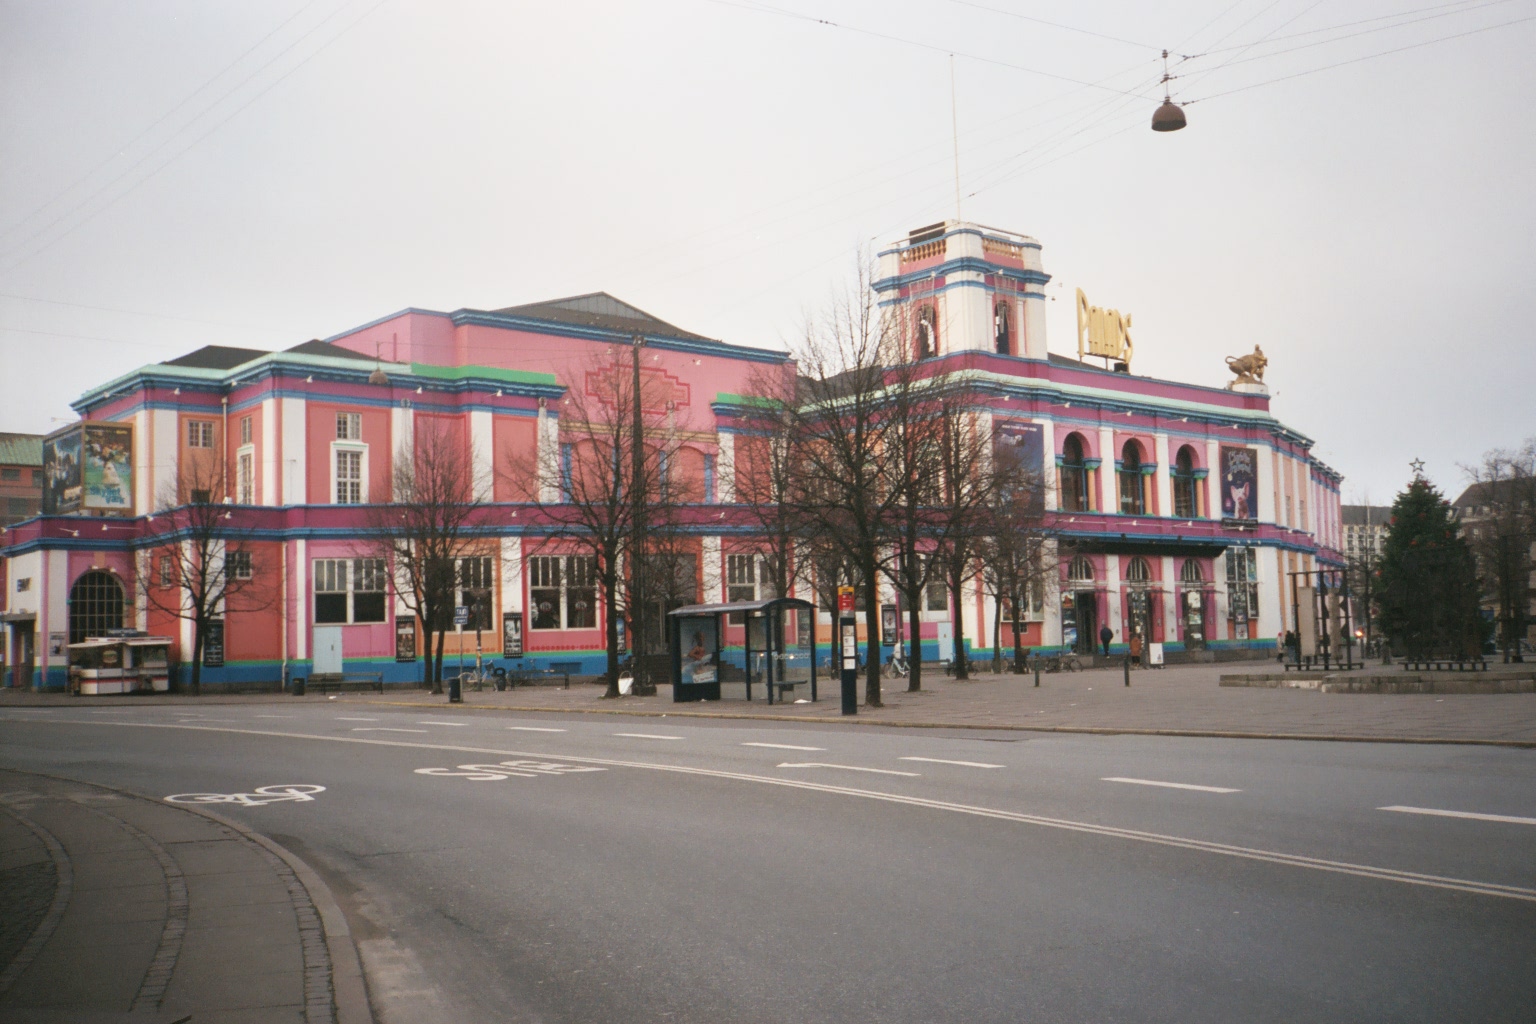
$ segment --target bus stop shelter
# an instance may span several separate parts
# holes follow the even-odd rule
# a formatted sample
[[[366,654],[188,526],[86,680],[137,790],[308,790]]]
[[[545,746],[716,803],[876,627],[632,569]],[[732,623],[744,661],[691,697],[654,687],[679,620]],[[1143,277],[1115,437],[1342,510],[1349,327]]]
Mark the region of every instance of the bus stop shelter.
[[[810,601],[794,598],[776,598],[764,600],[691,605],[675,609],[668,613],[668,637],[674,702],[720,700],[722,674],[733,675],[739,670],[747,698],[750,702],[754,681],[763,684],[770,704],[802,683],[809,683],[811,701],[817,700],[817,664],[814,623],[815,607]],[[742,644],[727,643],[739,631]]]

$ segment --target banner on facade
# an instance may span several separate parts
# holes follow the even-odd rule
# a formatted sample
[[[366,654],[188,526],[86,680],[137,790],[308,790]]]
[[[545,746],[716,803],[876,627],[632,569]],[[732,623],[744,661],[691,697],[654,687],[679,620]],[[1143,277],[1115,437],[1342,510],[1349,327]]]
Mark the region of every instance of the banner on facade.
[[[1223,519],[1251,521],[1256,520],[1256,450],[1251,448],[1222,446],[1220,450],[1221,460],[1221,494]]]
[[[416,620],[414,616],[406,615],[396,615],[395,642],[395,660],[399,662],[409,662],[416,660]]]
[[[225,621],[221,619],[214,619],[207,622],[204,630],[202,656],[203,667],[210,668],[222,667],[225,662]]]
[[[503,613],[502,643],[503,655],[510,658],[519,658],[523,656],[523,613],[519,611],[512,611]]]
[[[86,423],[83,428],[82,465],[83,505],[87,510],[127,515],[133,512],[134,503],[133,482],[133,426],[120,424]]]
[[[77,424],[43,441],[43,470],[45,479],[42,509],[46,515],[63,514],[79,510],[82,502],[81,461],[82,430]]]
[[[894,647],[896,643],[897,625],[897,609],[895,604],[882,604],[881,613],[881,647]]]

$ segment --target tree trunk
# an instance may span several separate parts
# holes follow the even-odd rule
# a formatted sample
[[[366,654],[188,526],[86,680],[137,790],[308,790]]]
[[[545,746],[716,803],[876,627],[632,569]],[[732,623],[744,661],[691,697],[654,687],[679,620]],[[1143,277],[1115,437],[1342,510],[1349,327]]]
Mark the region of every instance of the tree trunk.
[[[908,693],[921,691],[922,664],[921,637],[922,590],[918,589],[916,596],[906,595],[909,638],[909,645],[906,657],[909,675]]]
[[[969,679],[968,661],[966,657],[965,642],[963,587],[963,568],[951,571],[951,586],[953,594],[954,618],[953,638],[954,642],[954,677],[958,680]]]
[[[1003,603],[1001,594],[994,595],[994,625],[992,639],[992,654],[993,672],[1002,673],[1002,645],[1001,641],[1002,609]]]
[[[434,660],[433,683],[432,693],[438,695],[443,694],[442,677],[442,670],[446,633],[446,629],[440,628],[436,632],[437,643]]]
[[[618,639],[618,614],[616,608],[617,579],[614,573],[608,572],[603,575],[603,595],[606,619],[605,628],[606,638],[607,686],[603,698],[617,698],[619,694],[618,684],[619,666]]]
[[[204,638],[202,619],[194,620],[194,639],[193,654],[191,666],[191,681],[192,693],[195,697],[200,695],[200,678],[201,660]]]
[[[1013,639],[1013,657],[1015,674],[1022,674],[1024,670],[1021,643],[1021,635],[1018,614],[1021,595],[1015,594],[1011,600],[1012,609],[1011,620]]]
[[[865,612],[866,616],[866,707],[882,707],[878,656],[880,635],[878,599],[878,566],[873,553],[869,553],[863,561],[861,568],[866,590]]]

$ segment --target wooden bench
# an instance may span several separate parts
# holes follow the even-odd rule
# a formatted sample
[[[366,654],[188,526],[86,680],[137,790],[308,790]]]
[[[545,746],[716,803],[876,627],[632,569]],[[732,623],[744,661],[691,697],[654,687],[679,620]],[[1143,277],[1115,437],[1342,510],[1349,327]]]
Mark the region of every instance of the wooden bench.
[[[317,675],[308,677],[307,685],[323,693],[329,690],[342,691],[348,689],[370,689],[382,694],[384,690],[383,673],[358,673],[339,675]],[[296,691],[305,686],[305,677],[294,677]]]
[[[1403,667],[1405,671],[1487,671],[1487,660],[1479,659],[1460,660],[1455,659],[1427,659],[1416,661],[1405,661]]]
[[[518,667],[507,670],[507,682],[510,688],[520,685],[531,686],[559,683],[564,689],[569,689],[570,672],[565,668],[552,667],[544,669]]]

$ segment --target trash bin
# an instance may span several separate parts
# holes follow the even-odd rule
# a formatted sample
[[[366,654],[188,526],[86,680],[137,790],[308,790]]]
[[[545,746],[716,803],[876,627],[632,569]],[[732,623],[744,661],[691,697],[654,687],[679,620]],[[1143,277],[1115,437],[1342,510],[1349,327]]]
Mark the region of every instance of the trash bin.
[[[305,695],[306,689],[306,677],[296,676],[292,680],[292,691],[293,695],[301,697]]]

